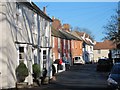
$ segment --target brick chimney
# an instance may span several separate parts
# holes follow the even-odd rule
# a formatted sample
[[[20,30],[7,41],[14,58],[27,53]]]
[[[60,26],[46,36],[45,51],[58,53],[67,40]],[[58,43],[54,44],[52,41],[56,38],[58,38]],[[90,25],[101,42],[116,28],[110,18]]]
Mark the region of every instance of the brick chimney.
[[[43,11],[46,15],[46,7],[43,7]]]
[[[56,17],[52,16],[52,20],[56,19],[54,18]]]
[[[67,31],[70,31],[70,25],[68,24],[63,24],[63,29]]]

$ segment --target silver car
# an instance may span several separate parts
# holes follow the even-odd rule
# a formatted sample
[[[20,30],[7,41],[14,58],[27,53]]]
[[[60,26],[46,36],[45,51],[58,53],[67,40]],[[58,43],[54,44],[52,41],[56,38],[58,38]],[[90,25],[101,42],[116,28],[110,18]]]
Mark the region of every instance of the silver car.
[[[120,63],[115,63],[113,66],[111,71],[107,80],[108,84],[109,87],[113,89],[120,89]]]

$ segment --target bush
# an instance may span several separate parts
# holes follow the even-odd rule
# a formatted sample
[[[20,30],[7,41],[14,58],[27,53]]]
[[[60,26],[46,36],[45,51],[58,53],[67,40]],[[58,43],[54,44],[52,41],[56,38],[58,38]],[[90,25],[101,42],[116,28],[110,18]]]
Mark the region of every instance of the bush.
[[[33,66],[33,75],[34,79],[37,79],[40,75],[40,68],[39,64],[35,64],[37,63],[33,64],[32,68]]]
[[[29,75],[28,70],[28,69],[24,63],[22,62],[21,61],[19,65],[16,69],[16,75],[19,83],[20,82],[24,82],[25,78]]]

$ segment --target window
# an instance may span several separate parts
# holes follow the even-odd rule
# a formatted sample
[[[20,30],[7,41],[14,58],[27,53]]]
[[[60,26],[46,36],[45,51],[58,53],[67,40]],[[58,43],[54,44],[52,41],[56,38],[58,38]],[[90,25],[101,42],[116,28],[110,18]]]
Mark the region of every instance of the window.
[[[70,41],[68,39],[68,49],[70,49]]]
[[[45,69],[46,65],[46,59],[47,61],[46,54],[46,50],[43,50],[43,66]]]
[[[98,57],[98,60],[102,58],[100,57]]]
[[[92,46],[90,46],[90,51],[92,51]]]
[[[72,41],[72,48],[74,48],[74,41]]]
[[[80,50],[82,47],[81,46],[81,42],[80,45]]]
[[[19,47],[19,58],[20,62],[23,61],[24,61],[24,47]]]
[[[60,48],[60,38],[58,38],[58,48]]]
[[[75,42],[75,47],[77,50],[77,42]]]
[[[32,16],[33,20],[32,25],[33,29],[33,33],[36,34],[37,34],[37,14],[35,13],[34,12]]]
[[[22,26],[22,21],[21,23],[22,19],[22,9],[19,4],[16,4],[16,10],[17,8],[16,17],[16,24],[18,27],[19,28],[23,27]]]
[[[98,54],[101,54],[101,50],[98,50]]]

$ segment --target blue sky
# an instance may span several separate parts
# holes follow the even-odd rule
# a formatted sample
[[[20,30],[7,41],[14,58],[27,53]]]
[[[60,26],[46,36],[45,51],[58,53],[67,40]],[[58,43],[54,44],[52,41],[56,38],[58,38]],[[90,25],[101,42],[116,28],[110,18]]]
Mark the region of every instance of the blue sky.
[[[42,10],[43,7],[46,6],[46,10],[48,15],[52,18],[52,16],[61,20],[62,24],[67,23],[71,25],[72,27],[76,27],[77,26],[81,28],[86,28],[90,30],[95,37],[95,40],[98,41],[103,41],[101,40],[105,35],[104,33],[103,35],[104,28],[102,27],[108,23],[108,21],[112,15],[116,14],[116,10],[118,6],[117,2],[35,2],[38,7]]]

